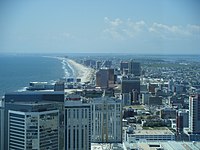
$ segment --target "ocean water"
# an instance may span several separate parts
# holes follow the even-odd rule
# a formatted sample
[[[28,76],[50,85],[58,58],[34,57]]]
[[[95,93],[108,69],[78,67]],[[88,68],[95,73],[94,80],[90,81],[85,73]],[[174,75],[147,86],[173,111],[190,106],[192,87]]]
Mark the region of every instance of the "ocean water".
[[[52,57],[36,56],[26,55],[0,55],[0,96],[2,96],[7,92],[11,92],[20,90],[24,90],[29,84],[29,82],[36,81],[41,81],[52,82],[64,77],[68,77],[73,75],[73,68],[71,68],[68,64],[65,59],[62,58]]]

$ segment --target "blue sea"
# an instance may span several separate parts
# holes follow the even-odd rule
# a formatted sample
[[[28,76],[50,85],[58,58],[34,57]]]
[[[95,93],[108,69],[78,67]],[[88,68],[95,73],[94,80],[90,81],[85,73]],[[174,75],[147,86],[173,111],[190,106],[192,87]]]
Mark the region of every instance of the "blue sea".
[[[20,91],[25,90],[26,87],[28,87],[30,82],[38,81],[55,82],[61,78],[76,77],[75,72],[74,70],[67,62],[63,57],[56,57],[56,55],[52,56],[39,55],[17,54],[1,54],[0,57],[0,96],[2,96],[7,92]],[[134,58],[139,58],[160,59],[170,61],[175,61],[179,60],[192,62],[200,62],[200,56],[198,55],[129,55],[129,57]],[[82,55],[80,54],[76,54],[76,56],[99,56],[99,54],[87,54]],[[109,57],[105,54],[101,56]]]
[[[36,81],[40,81],[53,82],[60,79],[61,78],[65,77],[66,78],[70,76],[73,76],[73,71],[68,64],[65,59],[64,59],[57,57],[49,57],[34,55],[16,55],[12,54],[14,55],[0,55],[0,96],[2,96],[6,93],[9,92],[25,90],[26,89],[24,88],[29,86],[29,82]]]

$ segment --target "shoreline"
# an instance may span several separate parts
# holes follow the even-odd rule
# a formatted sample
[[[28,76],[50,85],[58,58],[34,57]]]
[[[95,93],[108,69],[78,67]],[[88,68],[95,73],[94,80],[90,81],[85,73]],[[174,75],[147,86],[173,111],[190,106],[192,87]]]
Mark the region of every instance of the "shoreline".
[[[81,64],[80,64],[73,60],[68,58],[66,58],[66,60],[69,66],[71,66],[74,70],[75,76],[76,78],[80,78],[81,80],[81,82],[90,82],[93,76],[94,72],[95,71],[91,68],[85,66]]]
[[[94,69],[87,67],[81,64],[76,62],[75,60],[68,58],[53,56],[44,56],[42,57],[47,57],[56,59],[60,60],[63,66],[62,67],[63,71],[64,69],[64,77],[68,77],[79,78],[81,79],[81,82],[90,82],[92,80],[94,73]],[[68,69],[67,70],[65,66],[66,64],[71,71],[71,74]]]

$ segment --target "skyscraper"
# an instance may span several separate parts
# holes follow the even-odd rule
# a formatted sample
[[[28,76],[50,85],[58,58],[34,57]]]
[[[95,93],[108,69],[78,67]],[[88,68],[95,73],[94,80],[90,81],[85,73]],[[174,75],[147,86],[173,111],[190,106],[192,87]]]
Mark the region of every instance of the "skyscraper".
[[[125,70],[128,70],[128,64],[130,63],[122,61],[120,63],[120,72],[123,74]]]
[[[119,101],[113,98],[102,96],[104,97],[98,98],[94,98],[91,102],[91,107],[92,129],[91,134],[92,132],[92,142],[97,143],[110,143],[115,142],[113,143],[122,142],[122,110],[121,101]]]
[[[17,150],[15,149],[22,150],[41,149],[45,149],[58,150],[59,148],[59,110],[55,110],[47,111],[43,110],[43,111],[38,110],[34,110],[30,112],[22,111],[15,111],[9,110],[8,113],[8,124],[9,128],[8,132],[9,146],[8,146],[10,150]],[[45,105],[44,103],[42,104],[34,104],[35,107],[40,107],[40,105]],[[31,105],[33,104],[28,104]]]
[[[194,134],[200,134],[200,95],[196,95],[194,96],[190,96],[189,101],[189,128],[191,133]]]
[[[96,74],[96,85],[97,87],[106,88],[112,87],[114,83],[114,69],[113,69],[103,68],[105,69],[100,69]]]
[[[131,99],[135,102],[139,102],[140,86],[140,78],[136,77],[127,76],[123,76],[122,78],[121,85],[121,92],[122,94],[126,93],[130,93],[131,95]]]
[[[65,101],[65,149],[68,150],[87,150],[91,149],[91,113],[90,104],[83,103],[80,101]]]
[[[12,149],[12,144],[16,144],[20,139],[16,139],[16,136],[12,136],[16,135],[22,134],[21,135],[25,136],[24,143],[26,145],[21,145],[21,149],[32,149],[37,145],[41,148],[58,149],[58,148],[63,149],[64,147],[64,132],[63,134],[64,126],[64,111],[63,113],[64,105],[64,92],[47,92],[15,92],[6,94],[3,100],[3,104],[1,108],[1,115],[4,119],[3,125],[1,122],[1,128],[4,127],[1,131],[5,138],[0,140],[3,142],[3,149]],[[56,136],[58,134],[58,140],[56,139],[58,143],[59,147],[56,147],[56,143],[52,142],[50,139],[54,139],[51,135],[54,131]],[[25,134],[29,132],[29,128],[31,135],[35,134],[39,136],[33,140],[27,140],[29,135]],[[33,124],[28,124],[30,118]],[[45,141],[47,145],[39,144]],[[45,115],[45,119],[41,117]],[[49,145],[53,145],[53,147],[49,147]],[[57,124],[57,129],[54,128]],[[47,137],[49,137],[49,139],[44,139]],[[47,124],[43,123],[47,121]],[[58,119],[58,124],[56,123]],[[43,135],[46,137],[41,137]],[[35,120],[31,118],[35,118]],[[54,111],[56,114],[55,116]],[[32,148],[31,147],[32,142]]]
[[[136,76],[140,76],[141,74],[141,66],[139,62],[135,62],[132,60],[131,60],[128,65],[129,74],[132,74]]]
[[[189,140],[192,141],[200,141],[200,94],[196,95],[193,95],[189,97],[189,130],[185,133],[189,136]]]

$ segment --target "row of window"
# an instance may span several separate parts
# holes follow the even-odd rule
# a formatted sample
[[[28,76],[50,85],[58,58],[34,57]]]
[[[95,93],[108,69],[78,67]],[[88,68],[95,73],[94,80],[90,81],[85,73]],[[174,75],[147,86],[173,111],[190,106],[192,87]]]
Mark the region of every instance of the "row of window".
[[[76,119],[83,118],[81,119],[85,118],[88,118],[88,113],[90,113],[88,109],[69,109],[65,111],[69,112],[67,114],[68,118],[78,118]]]

